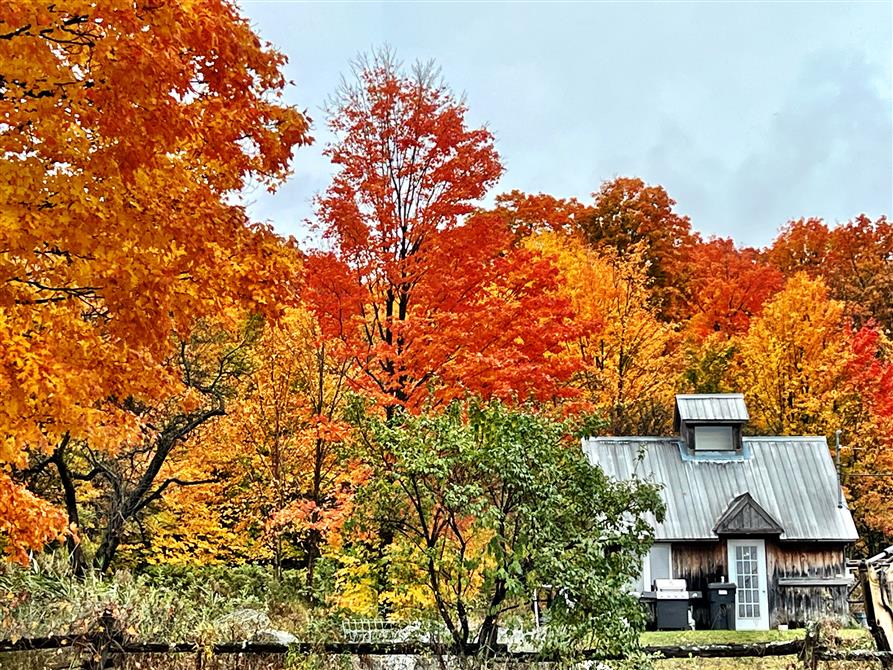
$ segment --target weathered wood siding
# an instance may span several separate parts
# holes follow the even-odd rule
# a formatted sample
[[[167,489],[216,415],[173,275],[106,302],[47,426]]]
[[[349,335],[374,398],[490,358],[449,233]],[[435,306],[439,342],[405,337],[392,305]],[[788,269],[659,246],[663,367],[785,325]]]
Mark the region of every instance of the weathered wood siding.
[[[787,586],[779,583],[784,579],[832,579],[846,574],[844,545],[808,543],[788,544],[766,539],[769,618],[770,628],[782,624],[801,626],[807,622],[828,615],[846,616],[848,610],[846,586]],[[709,609],[707,597],[707,583],[728,580],[727,549],[725,541],[699,543],[672,544],[673,577],[686,580],[690,590],[702,592],[704,598],[694,603],[693,613],[697,627],[709,627]]]
[[[779,584],[782,579],[833,579],[846,575],[844,545],[813,544],[803,543],[794,544],[767,542],[766,547],[769,582],[768,598],[770,613],[770,626],[774,627],[780,624],[802,626],[809,621],[825,616],[844,616],[848,615],[847,589],[846,585],[824,586],[795,586]]]
[[[703,596],[701,600],[693,602],[693,615],[697,628],[710,628],[709,605],[707,598],[707,587],[708,583],[727,579],[726,563],[727,559],[725,542],[707,542],[703,543],[672,544],[673,577],[686,580],[689,590],[702,592]]]

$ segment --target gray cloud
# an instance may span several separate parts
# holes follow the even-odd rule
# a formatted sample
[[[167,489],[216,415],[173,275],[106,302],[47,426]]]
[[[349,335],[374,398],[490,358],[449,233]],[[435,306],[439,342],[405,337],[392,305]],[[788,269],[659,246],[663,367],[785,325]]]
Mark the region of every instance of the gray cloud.
[[[771,231],[781,222],[801,216],[818,215],[831,221],[845,220],[863,212],[873,215],[889,214],[893,193],[893,101],[878,88],[881,73],[856,52],[824,51],[815,54],[804,66],[801,75],[772,119],[768,132],[732,173],[728,185],[732,195],[730,203],[738,216],[750,221],[754,228],[762,233]]]
[[[603,179],[630,174],[664,186],[701,233],[731,236],[746,244],[765,245],[788,218],[813,215],[842,221],[862,212],[890,214],[893,137],[891,53],[893,49],[893,5],[875,2],[769,3],[417,3],[272,3],[244,0],[240,3],[259,31],[290,57],[286,75],[297,82],[286,98],[314,115],[317,144],[297,152],[294,175],[277,194],[251,193],[250,212],[287,234],[305,235],[302,221],[312,215],[311,198],[326,186],[332,172],[321,151],[328,137],[320,108],[357,52],[388,42],[404,60],[436,58],[453,89],[467,93],[470,122],[491,127],[507,169],[498,189],[519,189],[587,199]]]

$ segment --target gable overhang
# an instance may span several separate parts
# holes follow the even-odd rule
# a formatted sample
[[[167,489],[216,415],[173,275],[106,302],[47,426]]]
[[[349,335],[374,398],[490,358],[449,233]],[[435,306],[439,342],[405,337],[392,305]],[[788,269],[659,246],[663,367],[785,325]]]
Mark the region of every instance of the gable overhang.
[[[713,532],[718,536],[779,536],[783,534],[784,530],[780,523],[757,502],[748,491],[732,499],[723,514],[717,519]]]

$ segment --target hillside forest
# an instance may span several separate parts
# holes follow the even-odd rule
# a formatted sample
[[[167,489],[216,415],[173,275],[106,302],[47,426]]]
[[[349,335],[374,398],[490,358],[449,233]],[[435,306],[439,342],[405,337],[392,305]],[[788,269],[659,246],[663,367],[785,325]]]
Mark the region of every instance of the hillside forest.
[[[25,564],[43,551],[63,554],[76,574],[164,565],[261,564],[300,572],[308,598],[369,617],[436,607],[455,639],[469,640],[468,603],[485,591],[490,614],[532,582],[561,574],[600,607],[622,617],[615,592],[647,548],[646,514],[661,509],[653,486],[610,482],[580,455],[581,435],[670,435],[674,393],[743,392],[754,435],[825,435],[832,450],[839,431],[844,489],[862,537],[858,553],[892,543],[893,518],[893,228],[886,218],[779,220],[775,241],[759,250],[709,235],[711,221],[691,222],[664,187],[628,175],[596,183],[585,200],[495,189],[504,171],[492,129],[469,124],[466,105],[431,64],[404,65],[386,49],[358,59],[334,92],[327,118],[315,119],[282,101],[284,56],[262,42],[230,1],[157,2],[149,9],[127,2],[73,0],[60,5],[26,1],[0,5],[0,546],[7,560]],[[326,149],[334,177],[316,200],[311,247],[250,219],[238,196],[248,187],[277,188],[323,122],[337,138]],[[594,557],[570,539],[593,532],[617,548]],[[590,581],[596,563],[604,569],[601,587]]]

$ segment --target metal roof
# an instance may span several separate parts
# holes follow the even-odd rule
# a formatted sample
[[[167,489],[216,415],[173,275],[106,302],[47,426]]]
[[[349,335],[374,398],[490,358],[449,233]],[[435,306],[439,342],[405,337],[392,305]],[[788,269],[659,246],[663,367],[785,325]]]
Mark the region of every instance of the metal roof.
[[[684,422],[730,422],[734,423],[745,422],[749,421],[749,414],[742,394],[681,394],[676,396],[676,412],[678,419]]]
[[[742,450],[738,453],[692,454],[679,439],[671,438],[591,438],[583,441],[583,449],[590,461],[600,466],[609,475],[618,479],[629,479],[633,474],[662,485],[662,497],[667,507],[665,520],[658,524],[652,519],[657,540],[716,540],[717,536],[713,529],[734,498],[746,492],[783,527],[782,540],[838,541],[849,542],[859,538],[848,507],[838,508],[838,483],[834,465],[824,437],[744,437]]]

